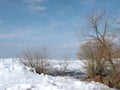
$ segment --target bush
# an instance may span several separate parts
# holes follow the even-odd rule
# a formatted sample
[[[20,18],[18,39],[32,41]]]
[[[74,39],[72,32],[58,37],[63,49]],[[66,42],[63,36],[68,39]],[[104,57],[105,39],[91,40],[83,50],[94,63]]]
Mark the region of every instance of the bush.
[[[99,46],[98,42],[96,42],[92,40],[93,41],[86,41],[83,45],[82,43],[81,48],[79,52],[78,51],[78,55],[79,59],[84,59],[84,62],[87,73],[90,78],[92,78],[96,76],[96,74],[103,75],[105,71],[105,59],[103,59],[102,54],[103,52]]]
[[[108,83],[110,84],[107,84],[111,87],[119,88],[120,90],[120,58],[119,60],[120,56],[119,53],[118,53],[120,49],[112,48],[114,47],[109,47],[109,50],[112,50],[109,52],[112,56],[109,58],[108,59],[109,55],[108,57],[105,51],[106,51],[106,50],[100,47],[98,47],[99,43],[98,42],[88,41],[86,42],[85,43],[81,45],[81,48],[79,52],[78,51],[78,55],[79,59],[86,59],[84,60],[83,60],[85,65],[86,71],[88,75],[88,78],[94,78],[95,81],[99,81],[101,80],[101,83],[105,83],[106,83],[106,82],[106,81],[104,82],[104,78],[110,80],[108,81],[107,82]],[[98,76],[102,78],[99,80],[98,77]],[[111,59],[111,63],[110,61]]]
[[[41,49],[41,51],[35,50],[26,50],[22,52],[21,57],[22,58],[24,59],[22,60],[21,60],[23,64],[27,66],[35,69],[36,73],[40,73],[38,74],[43,73],[47,73],[48,68],[49,64],[47,60],[48,60],[49,56],[49,53],[45,50],[47,49]]]
[[[60,64],[61,68],[60,73],[62,75],[66,75],[67,70],[68,72],[69,61],[68,63],[69,58],[67,57],[65,57],[61,60],[63,60]]]

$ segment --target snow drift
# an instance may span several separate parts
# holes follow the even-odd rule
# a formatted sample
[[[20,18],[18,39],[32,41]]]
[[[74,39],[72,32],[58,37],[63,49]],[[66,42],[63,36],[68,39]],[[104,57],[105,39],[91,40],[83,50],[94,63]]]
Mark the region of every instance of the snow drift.
[[[93,82],[85,82],[75,79],[68,77],[62,77],[58,76],[54,77],[49,75],[40,74],[40,75],[34,72],[34,70],[28,67],[27,67],[20,63],[20,61],[16,59],[1,59],[0,62],[0,90],[110,90],[110,88],[102,84]],[[76,62],[74,61],[73,61],[74,63]]]

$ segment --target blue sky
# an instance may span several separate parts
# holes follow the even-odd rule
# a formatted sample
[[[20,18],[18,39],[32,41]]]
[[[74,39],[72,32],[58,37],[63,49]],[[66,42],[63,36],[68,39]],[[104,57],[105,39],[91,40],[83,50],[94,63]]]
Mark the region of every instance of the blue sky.
[[[120,0],[0,0],[0,56],[1,58],[5,57],[16,57],[16,56],[20,51],[25,49],[45,47],[50,51],[52,57],[55,58],[60,58],[65,57],[67,56],[72,58],[76,58],[76,53],[79,47],[80,40],[75,36],[76,30],[79,30],[80,27],[84,25],[84,20],[88,13],[92,12],[92,11],[100,9],[104,7],[109,11],[116,11],[120,9]]]

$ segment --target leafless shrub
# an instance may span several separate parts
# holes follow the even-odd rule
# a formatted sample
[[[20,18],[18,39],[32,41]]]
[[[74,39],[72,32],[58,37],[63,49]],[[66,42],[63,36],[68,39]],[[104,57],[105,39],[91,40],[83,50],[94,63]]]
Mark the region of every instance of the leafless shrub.
[[[104,73],[105,63],[105,59],[102,58],[102,51],[98,50],[101,48],[98,47],[98,43],[92,40],[93,41],[88,41],[81,45],[81,49],[80,50],[77,54],[80,60],[81,59],[86,59],[84,61],[85,67],[89,77],[93,78],[97,74],[103,75]]]
[[[23,58],[22,63],[27,66],[35,69],[36,73],[40,73],[38,74],[43,73],[47,73],[48,68],[49,64],[47,60],[48,60],[49,56],[49,54],[45,48],[40,49],[42,50],[24,50],[21,54],[21,58]]]

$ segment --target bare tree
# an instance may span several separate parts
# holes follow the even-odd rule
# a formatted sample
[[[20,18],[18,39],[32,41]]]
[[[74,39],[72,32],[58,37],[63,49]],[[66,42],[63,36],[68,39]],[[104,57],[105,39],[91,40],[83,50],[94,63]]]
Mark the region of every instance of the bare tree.
[[[61,75],[65,75],[66,71],[67,72],[69,64],[69,62],[67,62],[71,59],[67,56],[65,56],[65,58],[64,56],[62,60],[63,60],[60,64],[61,68],[60,72],[61,70]]]
[[[88,39],[86,43],[82,46],[81,47],[81,51],[78,51],[78,58],[82,58],[81,57],[87,60],[86,62],[87,62],[86,66],[88,67],[88,73],[91,74],[89,71],[91,67],[93,71],[94,71],[92,77],[94,77],[96,73],[95,70],[99,69],[98,70],[100,75],[101,74],[102,74],[103,69],[104,69],[105,63],[107,63],[111,66],[110,67],[111,72],[115,72],[113,73],[115,74],[111,73],[111,75],[114,79],[116,75],[120,76],[118,72],[118,68],[120,67],[117,67],[115,62],[113,58],[119,58],[116,56],[120,56],[117,53],[120,49],[115,50],[114,40],[118,38],[120,33],[120,25],[118,23],[119,16],[117,16],[117,13],[113,13],[109,14],[104,10],[102,11],[97,11],[90,14],[87,18],[87,24],[86,27],[88,28],[78,34],[80,35],[78,36],[83,36],[87,38]],[[117,79],[114,81],[112,81],[115,85],[117,82],[118,84]],[[120,80],[120,79],[118,80],[119,82]],[[102,68],[100,67],[104,67]]]

